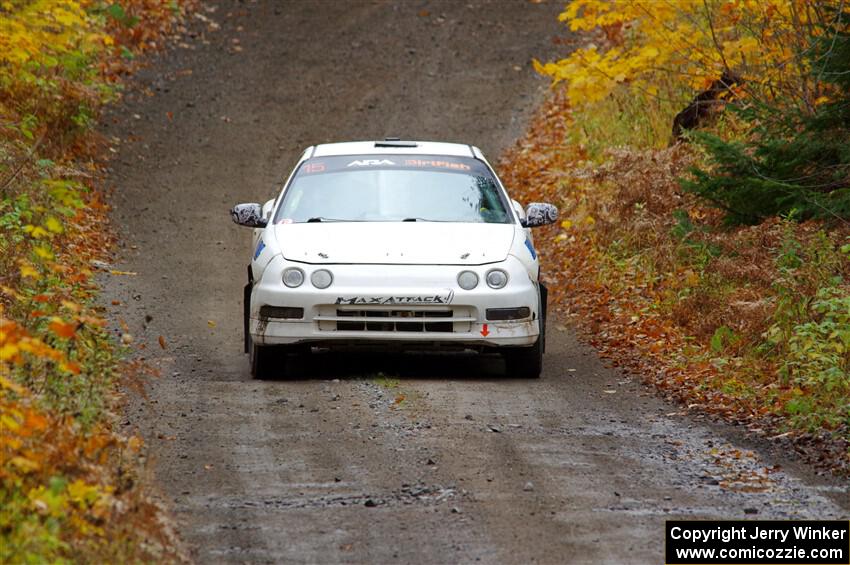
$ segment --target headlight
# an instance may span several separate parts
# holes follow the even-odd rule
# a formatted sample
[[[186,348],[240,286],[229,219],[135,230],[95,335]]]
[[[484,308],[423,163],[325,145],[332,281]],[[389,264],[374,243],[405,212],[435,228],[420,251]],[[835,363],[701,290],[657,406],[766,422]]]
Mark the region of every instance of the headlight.
[[[333,281],[333,277],[331,272],[325,269],[319,269],[321,270],[314,271],[311,275],[311,282],[313,286],[320,289],[324,289],[330,286]]]
[[[507,284],[508,280],[508,276],[506,272],[500,269],[494,269],[489,271],[486,275],[486,281],[488,285],[492,288],[497,289],[503,288]]]
[[[479,281],[478,275],[471,271],[462,271],[457,278],[458,285],[465,290],[470,290],[474,289],[477,285]]]
[[[291,267],[284,270],[282,277],[283,282],[287,287],[294,288],[299,287],[304,281],[304,272],[299,268]]]

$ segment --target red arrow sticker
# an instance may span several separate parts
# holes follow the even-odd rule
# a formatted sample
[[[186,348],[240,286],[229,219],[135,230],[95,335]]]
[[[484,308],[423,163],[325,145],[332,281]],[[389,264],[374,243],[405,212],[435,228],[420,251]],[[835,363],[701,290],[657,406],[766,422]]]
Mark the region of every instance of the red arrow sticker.
[[[484,323],[486,324],[483,324],[481,332],[480,331],[481,335],[485,337],[489,335],[488,324]]]

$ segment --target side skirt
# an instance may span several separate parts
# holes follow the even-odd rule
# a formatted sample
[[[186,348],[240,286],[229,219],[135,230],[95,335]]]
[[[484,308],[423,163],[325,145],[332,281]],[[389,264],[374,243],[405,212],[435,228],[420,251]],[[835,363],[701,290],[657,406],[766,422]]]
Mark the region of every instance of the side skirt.
[[[545,331],[548,314],[547,310],[548,308],[548,288],[543,284],[538,282],[539,288],[541,305],[541,314],[540,318],[541,330],[541,335],[543,339],[542,347],[545,354],[546,343],[545,338]]]
[[[248,282],[243,289],[243,322],[244,344],[244,352],[249,353],[249,341],[250,303],[251,293],[253,285],[253,276],[250,264],[248,267]]]

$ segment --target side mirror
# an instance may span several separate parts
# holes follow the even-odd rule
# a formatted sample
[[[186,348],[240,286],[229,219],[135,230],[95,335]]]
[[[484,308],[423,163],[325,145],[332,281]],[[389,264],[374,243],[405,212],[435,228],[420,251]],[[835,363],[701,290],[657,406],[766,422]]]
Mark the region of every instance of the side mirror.
[[[232,209],[231,214],[232,220],[238,225],[255,228],[261,228],[267,226],[268,220],[264,217],[260,204],[256,203],[244,203],[235,205]]]
[[[526,218],[522,223],[523,227],[527,227],[532,228],[554,223],[558,220],[558,210],[556,206],[546,203],[530,203],[526,209]]]

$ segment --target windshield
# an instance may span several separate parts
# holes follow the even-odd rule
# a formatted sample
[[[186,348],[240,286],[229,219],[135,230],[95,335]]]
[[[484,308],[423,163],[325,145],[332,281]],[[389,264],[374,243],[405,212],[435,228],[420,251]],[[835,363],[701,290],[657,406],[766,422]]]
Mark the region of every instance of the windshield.
[[[484,163],[475,159],[439,156],[405,155],[369,155],[365,156],[339,156],[310,159],[302,163],[285,194],[274,223],[291,223],[337,221],[395,222],[402,221],[425,221],[483,223],[511,223],[511,217],[494,177]]]

